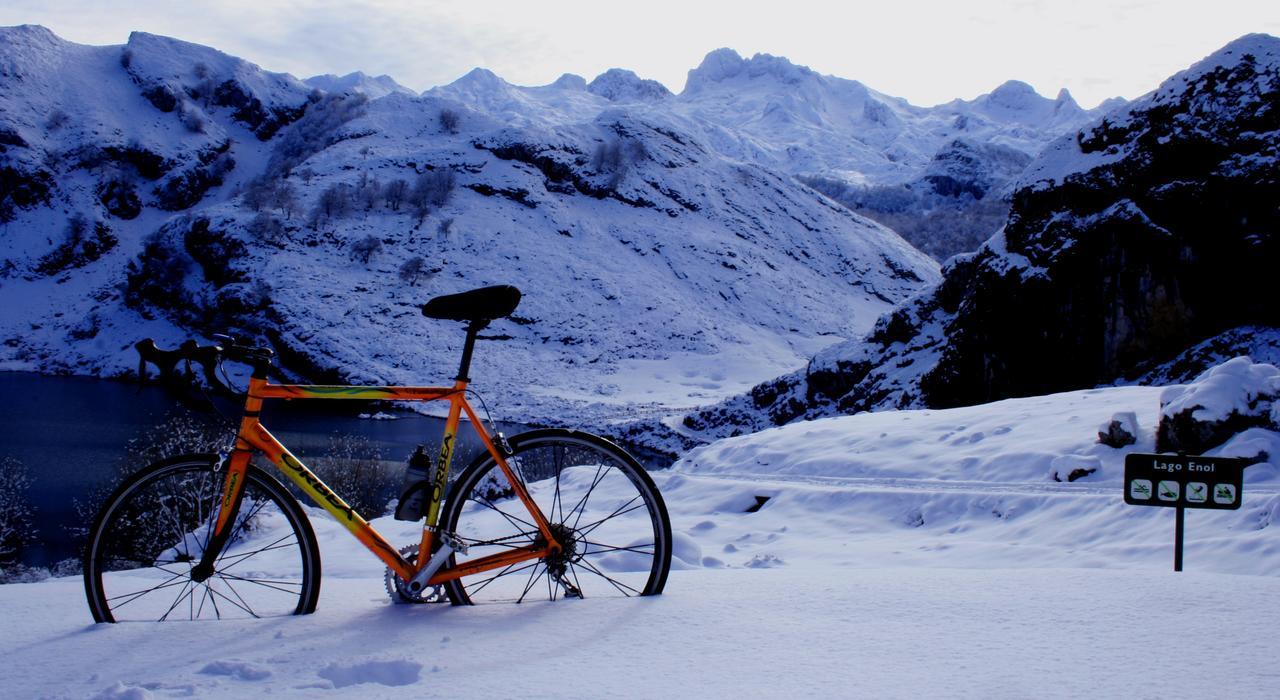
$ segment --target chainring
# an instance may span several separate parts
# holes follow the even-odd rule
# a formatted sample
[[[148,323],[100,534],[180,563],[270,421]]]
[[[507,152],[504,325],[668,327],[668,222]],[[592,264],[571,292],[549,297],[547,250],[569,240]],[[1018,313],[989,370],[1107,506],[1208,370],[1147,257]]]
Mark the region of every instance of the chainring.
[[[426,586],[416,594],[409,589],[406,581],[388,567],[384,575],[384,582],[387,592],[393,603],[398,604],[409,604],[442,603],[447,602],[447,596],[442,585]],[[416,563],[419,547],[415,544],[401,548],[398,552],[411,564]]]

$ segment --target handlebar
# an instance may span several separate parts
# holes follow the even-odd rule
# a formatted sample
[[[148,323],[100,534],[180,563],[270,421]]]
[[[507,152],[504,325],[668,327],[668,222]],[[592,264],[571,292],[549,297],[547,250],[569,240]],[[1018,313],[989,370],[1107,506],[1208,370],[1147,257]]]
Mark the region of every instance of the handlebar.
[[[178,365],[185,362],[187,373],[184,384],[191,385],[191,362],[201,366],[206,383],[216,392],[230,398],[243,398],[243,393],[232,388],[217,373],[223,359],[252,365],[255,373],[264,372],[275,353],[270,349],[240,344],[233,336],[215,335],[220,344],[201,346],[194,340],[186,340],[175,350],[164,350],[159,348],[153,339],[149,338],[140,341],[134,346],[139,355],[138,379],[144,383],[148,378],[146,365],[151,362],[159,371],[160,382],[168,388],[176,388],[179,383]]]

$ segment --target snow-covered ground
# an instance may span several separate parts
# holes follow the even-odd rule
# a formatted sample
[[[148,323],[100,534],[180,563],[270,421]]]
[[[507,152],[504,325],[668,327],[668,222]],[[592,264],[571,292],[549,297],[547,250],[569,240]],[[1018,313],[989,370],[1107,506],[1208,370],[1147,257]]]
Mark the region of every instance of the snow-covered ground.
[[[0,616],[8,628],[0,647],[8,662],[0,677],[12,697],[331,696],[596,697],[729,696],[880,697],[1275,696],[1274,646],[1266,642],[1280,620],[1280,541],[1271,525],[1280,515],[1280,475],[1274,462],[1248,467],[1241,510],[1188,512],[1185,573],[1171,572],[1173,515],[1170,509],[1126,506],[1121,499],[1123,454],[1151,450],[1161,388],[1121,387],[1015,400],[955,410],[886,412],[800,423],[708,445],[655,477],[671,512],[675,538],[673,569],[664,595],[656,599],[581,600],[469,607],[388,605],[378,563],[324,516],[311,511],[324,556],[325,579],[316,615],[265,620],[93,626],[77,578],[0,587]],[[1122,450],[1096,444],[1097,427],[1119,411],[1137,414],[1138,444]],[[1280,454],[1280,436],[1257,428],[1242,434],[1214,454]],[[414,526],[383,518],[374,523],[397,544],[413,540]],[[1082,467],[1097,471],[1070,484],[1052,479]]]

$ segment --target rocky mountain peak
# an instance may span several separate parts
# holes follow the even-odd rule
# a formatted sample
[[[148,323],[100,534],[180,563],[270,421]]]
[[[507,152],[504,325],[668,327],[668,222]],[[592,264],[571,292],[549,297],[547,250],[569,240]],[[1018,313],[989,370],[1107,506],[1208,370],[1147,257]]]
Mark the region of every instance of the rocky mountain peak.
[[[699,66],[689,72],[684,94],[692,94],[712,88],[716,85],[737,80],[758,81],[772,79],[784,84],[794,84],[819,75],[807,67],[794,65],[788,59],[758,52],[750,59],[745,59],[734,50],[727,48],[721,48],[708,53]]]
[[[1196,344],[1242,326],[1280,327],[1280,308],[1272,302],[1274,271],[1280,267],[1280,180],[1275,176],[1280,157],[1280,39],[1252,34],[1233,43],[1162,84],[1158,90],[1058,141],[1028,168],[1005,227],[974,253],[953,257],[944,267],[940,285],[882,317],[867,337],[823,351],[805,370],[755,387],[750,394],[689,416],[685,426],[712,436],[831,413],[920,406],[940,408],[1089,387],[1139,376]],[[1029,98],[1025,88],[1006,85],[1002,93]]]
[[[642,101],[646,102],[667,99],[673,95],[665,86],[655,80],[643,79],[632,71],[618,68],[612,68],[595,78],[587,87],[587,91],[615,102]]]

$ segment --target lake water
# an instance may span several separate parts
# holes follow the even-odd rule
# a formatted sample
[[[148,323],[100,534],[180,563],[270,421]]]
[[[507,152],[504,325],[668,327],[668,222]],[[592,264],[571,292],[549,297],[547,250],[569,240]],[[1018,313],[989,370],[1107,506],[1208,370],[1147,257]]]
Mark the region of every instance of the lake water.
[[[77,545],[64,527],[77,521],[73,500],[112,480],[121,468],[129,441],[155,435],[157,427],[174,416],[189,412],[158,387],[76,377],[55,377],[26,373],[0,372],[0,456],[22,461],[33,481],[28,498],[36,508],[35,521],[40,542],[24,552],[24,563],[44,567],[68,557],[78,556]],[[388,492],[394,495],[407,457],[418,444],[436,445],[443,430],[444,419],[391,411],[394,420],[361,419],[357,414],[377,410],[371,403],[353,401],[269,401],[263,412],[264,425],[306,463],[327,452],[333,435],[361,435],[384,461]],[[458,447],[452,470],[456,474],[469,463],[470,456],[480,448],[468,425],[459,429]],[[525,428],[511,424],[498,424],[510,436]],[[237,407],[227,405],[227,413],[238,420]],[[129,472],[146,465],[124,465]]]

